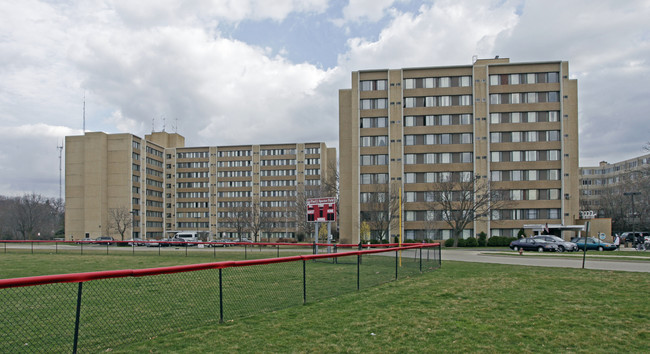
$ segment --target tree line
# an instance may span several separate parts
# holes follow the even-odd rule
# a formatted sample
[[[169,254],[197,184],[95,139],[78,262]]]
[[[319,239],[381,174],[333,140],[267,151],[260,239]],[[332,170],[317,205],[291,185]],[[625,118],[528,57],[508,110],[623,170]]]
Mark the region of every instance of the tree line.
[[[16,197],[0,196],[0,239],[15,240],[26,240],[53,239],[59,237],[64,238],[64,204],[59,198],[49,198],[39,194],[31,193]]]

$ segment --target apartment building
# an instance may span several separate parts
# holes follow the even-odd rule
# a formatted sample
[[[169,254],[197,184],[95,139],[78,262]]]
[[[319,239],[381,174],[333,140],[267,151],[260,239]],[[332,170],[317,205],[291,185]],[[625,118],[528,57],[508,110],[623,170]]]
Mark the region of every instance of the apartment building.
[[[585,167],[580,167],[580,203],[582,212],[587,212],[591,214],[604,215],[603,210],[600,204],[602,197],[611,192],[619,194],[624,192],[623,189],[619,190],[615,188],[625,185],[634,188],[634,182],[643,177],[647,178],[650,168],[650,154],[648,154],[614,163],[600,162],[599,166]]]
[[[185,147],[184,137],[175,133],[155,132],[142,138],[129,134],[109,134],[97,132],[66,137],[66,234],[69,239],[107,235],[120,239],[114,227],[110,227],[114,219],[110,214],[117,209],[125,209],[133,216],[133,224],[126,235],[148,239],[164,238],[177,231],[202,231],[215,237],[251,237],[271,239],[294,237],[306,233],[305,215],[301,212],[305,198],[326,195],[330,179],[335,178],[336,150],[321,142],[260,145]]]
[[[526,224],[571,224],[579,217],[578,178],[578,146],[577,81],[569,78],[568,63],[563,61],[527,63],[512,63],[506,58],[475,60],[472,65],[359,71],[351,73],[351,89],[339,90],[340,168],[340,232],[342,242],[358,242],[360,225],[372,210],[369,201],[377,193],[386,196],[402,190],[402,222],[393,222],[390,227],[391,236],[403,235],[403,239],[448,239],[451,235],[451,229],[443,219],[440,210],[432,210],[426,200],[437,182],[452,180],[481,179],[493,189],[501,190],[510,199],[507,208],[493,210],[490,214],[481,216],[466,229],[464,238],[483,232],[490,236],[513,236]]]

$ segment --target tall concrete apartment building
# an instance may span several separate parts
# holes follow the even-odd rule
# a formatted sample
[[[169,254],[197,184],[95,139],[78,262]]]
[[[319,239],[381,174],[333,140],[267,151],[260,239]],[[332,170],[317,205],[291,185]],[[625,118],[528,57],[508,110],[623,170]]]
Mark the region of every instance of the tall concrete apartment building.
[[[611,187],[616,187],[632,181],[640,177],[635,175],[635,172],[641,172],[643,176],[647,175],[650,168],[650,154],[640,156],[615,163],[600,162],[599,166],[584,167],[580,167],[580,202],[582,211],[591,211],[599,214],[601,208],[599,204],[604,192]]]
[[[242,230],[247,238],[252,234],[251,226],[241,230],[242,220],[264,220],[259,230],[259,236],[272,239],[276,238],[295,237],[301,232],[301,222],[307,215],[300,215],[300,198],[321,196],[324,183],[335,175],[336,161],[336,150],[321,142],[260,145],[185,147],[185,137],[174,133],[156,132],[141,138],[131,134],[108,134],[100,132],[88,132],[81,136],[66,136],[66,207],[65,226],[67,239],[93,238],[110,235],[119,240],[119,236],[111,225],[111,210],[124,209],[132,215],[134,222],[125,235],[149,239],[159,239],[170,236],[172,232],[185,230],[209,232],[214,237],[237,237]]]
[[[511,201],[506,209],[494,210],[488,217],[481,217],[465,231],[464,238],[484,231],[489,236],[513,236],[526,224],[572,224],[579,217],[578,174],[578,126],[577,81],[569,78],[569,64],[563,61],[520,63],[511,63],[507,58],[476,60],[472,65],[358,71],[352,73],[351,89],[339,90],[340,154],[340,233],[342,242],[358,242],[363,213],[367,211],[367,197],[376,191],[378,185],[384,185],[391,192],[401,188],[403,200],[403,223],[393,223],[390,232],[391,236],[402,234],[405,239],[448,239],[452,232],[437,211],[427,210],[426,194],[434,183],[445,180],[479,177],[490,182],[491,188],[503,190]]]

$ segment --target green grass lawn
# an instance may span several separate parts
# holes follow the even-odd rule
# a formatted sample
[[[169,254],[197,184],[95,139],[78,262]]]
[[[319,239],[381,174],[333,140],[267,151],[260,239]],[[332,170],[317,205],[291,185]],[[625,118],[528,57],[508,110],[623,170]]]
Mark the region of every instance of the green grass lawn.
[[[223,320],[234,320],[295,306],[302,306],[304,299],[309,303],[351,292],[394,280],[396,273],[396,261],[393,251],[393,258],[382,255],[364,255],[358,271],[355,256],[341,259],[342,263],[303,261],[243,267],[226,268],[221,271],[215,269],[162,275],[95,280],[83,283],[79,336],[79,348],[84,351],[106,351],[116,346],[142,342],[153,336],[163,336],[206,325],[218,325],[223,307]],[[63,283],[0,290],[5,306],[0,308],[0,352],[12,352],[24,347],[36,351],[71,352],[78,283]],[[4,254],[0,259],[4,278],[85,271],[145,268],[180,264],[213,262],[215,258],[211,253],[202,258],[198,253],[190,257],[166,256],[151,256],[137,257],[116,253],[112,255],[22,254]],[[419,259],[405,257],[398,272],[401,278],[419,274]],[[227,259],[242,253],[220,252],[220,258]],[[432,262],[422,262],[426,270],[436,265]],[[220,296],[220,283],[223,283],[223,297]],[[361,279],[357,284],[357,271]]]
[[[251,289],[228,293],[229,301],[240,300],[244,305],[233,318],[220,325],[215,317],[214,286],[216,279],[214,273],[197,272],[143,279],[132,284],[116,279],[100,286],[85,284],[90,297],[86,308],[104,309],[85,319],[94,323],[80,332],[81,338],[91,351],[142,352],[510,352],[648,352],[650,340],[650,314],[646,297],[650,290],[650,276],[646,273],[636,273],[557,268],[531,267],[443,261],[442,269],[420,274],[407,259],[402,266],[410,270],[397,281],[391,281],[391,259],[375,257],[365,262],[367,278],[377,277],[357,292],[354,283],[355,265],[308,264],[308,281],[313,287],[308,292],[308,303],[287,308],[275,307],[269,313],[264,301],[294,303],[296,294],[277,287],[283,284],[295,287],[303,269],[287,265],[275,265],[249,272],[239,270],[229,273],[227,280],[250,285]],[[44,274],[58,273],[60,269],[80,271],[150,267],[188,263],[188,258],[172,256],[168,257],[86,256],[37,255],[0,255],[0,270],[21,276],[45,268]],[[61,305],[64,295],[38,302],[12,317],[21,317],[5,325],[10,327],[28,318],[33,311],[61,306],[66,314],[73,304]],[[127,339],[107,348],[103,340],[125,335]],[[195,263],[212,261],[212,256],[204,258],[190,258]],[[62,284],[66,292],[75,294],[75,286]],[[39,318],[50,326],[60,326],[55,320]],[[179,318],[191,318],[180,326],[175,322]],[[125,326],[128,331],[119,333],[113,328]],[[209,311],[193,306],[207,303]],[[33,294],[26,291],[21,296],[28,298]],[[115,318],[107,315],[115,313],[122,314]]]
[[[648,352],[650,340],[650,314],[646,300],[650,289],[650,278],[647,274],[573,269],[516,266],[455,262],[443,262],[443,267],[436,271],[306,305],[216,325],[206,326],[144,341],[138,344],[117,348],[117,351],[184,352],[341,352],[365,353],[408,352],[576,352],[600,353],[623,352]]]

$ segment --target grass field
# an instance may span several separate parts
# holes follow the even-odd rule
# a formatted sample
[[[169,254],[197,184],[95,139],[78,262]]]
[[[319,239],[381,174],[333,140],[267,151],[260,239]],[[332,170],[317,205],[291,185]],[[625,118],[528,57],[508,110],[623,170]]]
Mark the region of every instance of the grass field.
[[[397,272],[395,253],[389,252],[394,256],[376,255],[364,255],[359,269],[356,263],[357,256],[341,258],[339,264],[309,261],[299,261],[223,269],[223,280],[220,271],[215,269],[162,275],[95,280],[83,283],[79,338],[79,348],[85,351],[104,351],[120,345],[144,341],[153,336],[163,336],[202,326],[219,324],[221,313],[224,320],[235,320],[262,313],[314,302],[394,280]],[[71,352],[78,285],[73,282],[0,290],[0,294],[5,304],[0,310],[0,352],[13,352],[25,346],[35,351]],[[85,271],[145,268],[179,264],[212,262],[215,258],[210,254],[202,259],[197,253],[192,257],[165,256],[135,257],[128,255],[98,255],[90,256],[55,254],[3,254],[0,264],[11,277]],[[420,262],[415,258],[404,258],[399,271],[400,278],[419,274]],[[422,264],[429,269],[437,264],[432,259]],[[233,253],[225,252],[220,257],[231,260]],[[223,283],[223,298],[220,294],[220,283]]]
[[[163,337],[157,337],[135,345],[116,348],[118,352],[140,351],[161,352],[348,352],[356,353],[417,352],[572,352],[603,353],[622,352],[635,353],[648,352],[650,340],[650,315],[648,310],[647,295],[650,289],[650,279],[647,274],[454,262],[444,262],[440,270],[314,303],[213,326],[206,326]]]
[[[179,304],[179,308],[186,312],[162,314],[170,316],[183,315],[202,317],[192,327],[176,328],[164,334],[154,332],[146,333],[146,318],[133,325],[134,334],[147,334],[146,338],[135,343],[113,346],[109,350],[120,352],[433,352],[648,352],[650,340],[650,314],[646,297],[650,290],[649,274],[574,269],[530,267],[443,261],[442,269],[415,276],[401,277],[399,281],[355,291],[336,293],[334,298],[315,298],[306,305],[280,309],[270,313],[260,313],[252,306],[246,317],[219,324],[210,316],[201,316]],[[52,270],[76,267],[108,269],[148,267],[186,263],[187,259],[176,257],[148,257],[140,260],[125,256],[107,257],[73,257],[56,255],[32,257],[25,255],[5,255],[0,258],[3,274],[8,264],[17,275],[21,266]],[[265,279],[275,282],[295,283],[295,272],[282,268],[264,270],[246,281],[255,282]],[[163,282],[179,282],[180,297],[196,295],[197,300],[202,301],[211,293],[200,289],[188,289],[183,279],[167,278]],[[343,275],[350,272],[349,268],[335,269],[334,265],[316,264],[323,273],[310,280],[314,283],[323,278],[320,285],[325,291],[328,287],[327,275],[335,271]],[[138,291],[138,295],[152,291],[147,303],[160,304],[158,298],[174,295],[157,293],[153,284],[138,284],[148,289]],[[160,309],[138,309],[143,317],[151,312],[158,316]],[[97,330],[109,331],[114,322],[100,325]],[[266,289],[261,296],[279,296]],[[244,292],[233,296],[242,297],[255,295]],[[129,292],[110,296],[131,296]],[[377,263],[369,268],[381,270]]]

